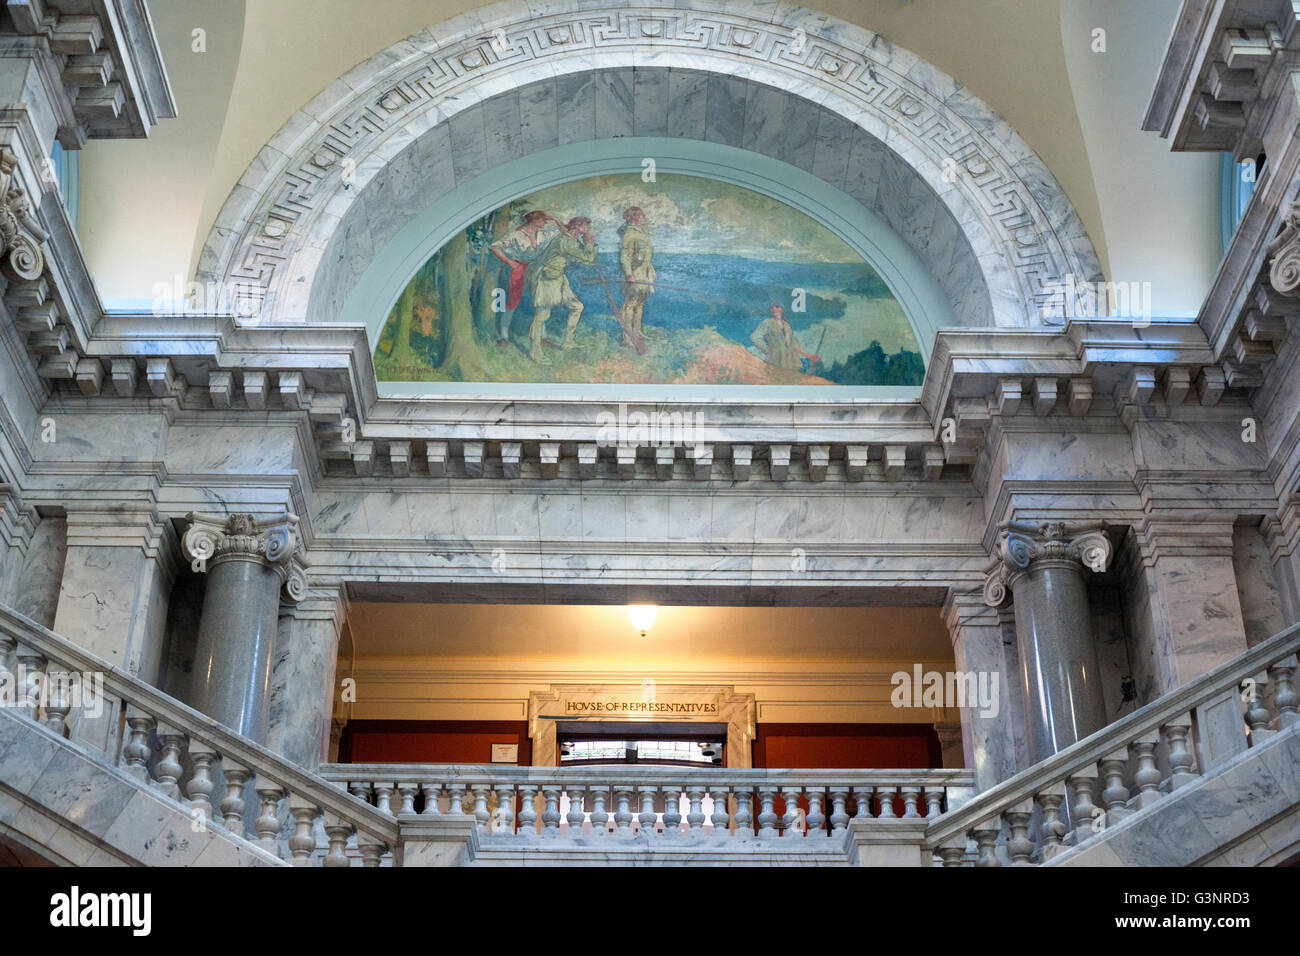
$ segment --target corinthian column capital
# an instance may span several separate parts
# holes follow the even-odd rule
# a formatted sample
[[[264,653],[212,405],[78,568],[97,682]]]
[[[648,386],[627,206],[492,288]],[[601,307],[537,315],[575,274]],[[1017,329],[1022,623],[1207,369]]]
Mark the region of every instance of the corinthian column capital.
[[[33,214],[32,205],[25,191],[15,181],[14,172],[18,162],[17,156],[9,148],[0,148],[0,271],[12,281],[31,282],[39,278],[44,270],[44,254],[41,247],[48,236]]]
[[[1300,294],[1300,202],[1293,201],[1285,214],[1283,228],[1267,247],[1270,267],[1270,285],[1280,294],[1294,296]]]
[[[306,569],[308,564],[298,527],[298,516],[288,513],[261,520],[248,513],[214,516],[191,513],[187,516],[189,524],[182,539],[182,549],[196,571],[205,572],[209,566],[228,560],[257,561],[273,569],[280,577],[286,597],[293,602],[300,601],[307,593]]]
[[[1032,523],[1005,521],[1000,524],[994,560],[987,573],[984,586],[984,601],[992,607],[1001,607],[1007,603],[1016,580],[1036,563],[1049,561],[1074,566],[1081,572],[1085,569],[1100,573],[1106,570],[1114,551],[1100,524],[1074,524],[1063,522]]]

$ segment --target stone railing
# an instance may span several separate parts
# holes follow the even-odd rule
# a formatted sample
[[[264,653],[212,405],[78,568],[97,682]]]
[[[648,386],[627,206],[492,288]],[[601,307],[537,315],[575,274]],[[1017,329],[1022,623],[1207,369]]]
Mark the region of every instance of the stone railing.
[[[514,766],[333,764],[321,768],[321,775],[387,814],[472,822],[480,837],[522,840],[551,837],[670,838],[753,841],[793,837],[807,838],[846,835],[853,821],[889,819],[922,820],[955,809],[973,793],[973,775],[966,770],[849,770],[727,769],[659,766],[519,767]]]
[[[924,839],[935,864],[992,866],[1046,863],[1095,838],[1126,818],[1158,804],[1166,796],[1300,720],[1300,697],[1293,684],[1300,644],[1300,626],[1296,624],[1245,653],[992,788],[929,824]]]
[[[65,737],[94,710],[109,716],[106,746],[97,756],[183,805],[206,826],[219,826],[296,865],[350,866],[358,856],[366,866],[376,866],[398,839],[397,821],[181,703],[80,648],[7,607],[0,604],[0,687],[16,687],[14,706],[20,714]],[[99,699],[91,707],[88,693]]]

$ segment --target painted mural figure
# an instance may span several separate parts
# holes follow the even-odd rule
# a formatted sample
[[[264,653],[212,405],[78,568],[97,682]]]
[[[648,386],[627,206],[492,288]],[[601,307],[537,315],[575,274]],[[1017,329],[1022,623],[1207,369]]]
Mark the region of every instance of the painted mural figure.
[[[802,368],[800,357],[807,358],[812,368],[819,360],[819,356],[802,349],[794,339],[793,331],[786,319],[784,307],[775,303],[770,307],[770,317],[761,321],[751,337],[751,341],[769,364],[785,369],[798,371]]]
[[[545,326],[554,307],[562,306],[568,310],[565,336],[560,348],[569,349],[574,345],[574,335],[585,306],[571,287],[565,271],[570,262],[593,266],[597,260],[597,245],[590,232],[590,218],[578,216],[571,219],[561,227],[561,232],[546,245],[528,267],[526,281],[533,301],[534,315],[529,331],[531,360],[542,365],[550,364],[542,350]]]
[[[622,238],[620,263],[624,278],[622,314],[623,336],[621,344],[642,349],[644,308],[647,299],[653,293],[657,275],[653,263],[653,245],[649,235],[648,218],[640,206],[629,206],[623,212],[624,224],[618,231]]]
[[[506,305],[506,310],[498,312],[497,329],[498,344],[506,344],[509,340],[511,311],[517,307],[522,296],[528,264],[536,260],[541,251],[558,233],[551,225],[562,227],[561,221],[541,210],[531,210],[524,215],[522,225],[490,245],[491,252],[511,269]]]

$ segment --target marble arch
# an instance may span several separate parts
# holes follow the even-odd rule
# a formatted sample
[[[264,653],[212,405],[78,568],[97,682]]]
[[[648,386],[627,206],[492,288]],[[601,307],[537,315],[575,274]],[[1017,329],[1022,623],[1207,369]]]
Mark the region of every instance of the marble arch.
[[[899,231],[944,286],[961,325],[1023,327],[1059,324],[1059,290],[1067,275],[1084,282],[1101,278],[1097,258],[1077,213],[1045,165],[1004,121],[954,80],[876,34],[801,7],[756,3],[674,8],[600,0],[576,10],[572,4],[509,1],[451,19],[401,41],[345,74],[289,120],[255,159],[221,210],[200,258],[198,279],[227,289],[231,309],[264,322],[327,320],[340,308],[353,284],[403,220],[385,214],[401,195],[403,208],[421,208],[495,165],[578,138],[597,139],[648,132],[726,141],[725,114],[742,116],[738,145],[809,169],[849,193]],[[590,82],[591,122],[573,133],[525,123],[527,98],[553,96]],[[690,127],[691,93],[701,82],[706,90],[703,120]],[[712,129],[707,101],[719,97]],[[405,180],[416,197],[389,186]]]

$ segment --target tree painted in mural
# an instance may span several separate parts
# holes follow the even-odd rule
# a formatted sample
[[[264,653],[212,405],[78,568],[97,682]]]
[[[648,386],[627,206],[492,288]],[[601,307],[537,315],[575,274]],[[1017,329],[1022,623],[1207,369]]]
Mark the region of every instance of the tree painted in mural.
[[[456,234],[419,269],[400,295],[382,329],[373,358],[381,381],[753,385],[920,385],[925,371],[917,340],[901,306],[877,273],[841,239],[806,215],[772,198],[734,185],[674,173],[646,183],[639,174],[600,176],[552,187],[507,203]]]

